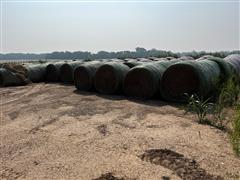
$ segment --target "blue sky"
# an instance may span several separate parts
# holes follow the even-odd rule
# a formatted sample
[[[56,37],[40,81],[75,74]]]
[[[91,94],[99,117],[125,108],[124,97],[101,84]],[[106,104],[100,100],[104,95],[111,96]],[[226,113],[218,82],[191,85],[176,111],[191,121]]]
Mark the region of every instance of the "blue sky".
[[[235,1],[203,2],[146,2],[93,2],[89,3],[83,2],[31,2],[3,1],[1,16],[2,49],[4,53],[13,52],[32,52],[36,53],[58,51],[76,51],[78,50],[96,52],[102,50],[110,51],[127,50],[133,50],[137,47],[143,47],[147,49],[153,48],[166,50],[181,51],[203,50],[208,51],[233,50],[239,50],[239,2]]]

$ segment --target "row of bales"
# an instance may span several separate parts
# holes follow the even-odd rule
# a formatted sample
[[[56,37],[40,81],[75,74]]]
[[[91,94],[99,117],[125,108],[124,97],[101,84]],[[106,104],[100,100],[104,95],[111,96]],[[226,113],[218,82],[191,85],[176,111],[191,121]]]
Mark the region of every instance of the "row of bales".
[[[204,56],[196,60],[190,57],[183,57],[176,59],[171,57],[161,58],[149,57],[151,58],[126,59],[122,60],[118,59],[85,61],[75,61],[47,63],[33,65],[29,64],[24,66],[25,79],[27,79],[32,82],[61,82],[65,84],[74,84],[79,91],[96,91],[103,94],[123,94],[129,97],[133,97],[145,99],[156,98],[176,102],[182,102],[186,101],[186,96],[183,94],[196,94],[201,97],[209,97],[213,96],[217,89],[228,79],[233,76],[240,78],[240,54],[232,54],[223,59],[210,56]],[[2,86],[15,85],[20,85],[24,84],[20,75],[13,71],[10,71],[9,68],[0,67],[0,83]]]

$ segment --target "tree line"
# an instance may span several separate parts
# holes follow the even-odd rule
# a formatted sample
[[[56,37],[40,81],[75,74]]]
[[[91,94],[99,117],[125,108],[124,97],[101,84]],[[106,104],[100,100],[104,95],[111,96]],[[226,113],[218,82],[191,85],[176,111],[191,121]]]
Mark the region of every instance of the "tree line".
[[[0,54],[0,60],[30,59],[84,59],[105,59],[120,58],[118,59],[132,58],[157,57],[173,57],[177,58],[183,56],[190,56],[196,59],[202,56],[207,55],[212,55],[214,56],[223,58],[231,54],[240,54],[239,50],[234,51],[230,51],[208,52],[202,51],[196,52],[198,51],[186,52],[176,52],[153,49],[147,50],[144,48],[138,47],[133,51],[122,51],[114,52],[100,51],[96,53],[92,53],[87,51],[77,51],[73,52],[65,51],[60,52],[56,51],[51,53],[33,54],[25,53],[14,53]]]

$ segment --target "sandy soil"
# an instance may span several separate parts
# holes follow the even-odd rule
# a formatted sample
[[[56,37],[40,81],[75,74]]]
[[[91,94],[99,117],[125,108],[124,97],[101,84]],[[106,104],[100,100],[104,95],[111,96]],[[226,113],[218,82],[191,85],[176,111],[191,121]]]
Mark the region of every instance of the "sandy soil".
[[[168,165],[151,162],[155,159],[146,162],[141,156],[150,149],[165,149],[182,154],[187,161],[196,161],[203,170],[212,175],[220,176],[226,179],[238,179],[240,175],[240,159],[235,157],[230,144],[228,135],[210,126],[197,124],[195,115],[187,114],[179,107],[158,101],[138,101],[119,96],[103,96],[96,93],[78,93],[73,86],[65,86],[57,84],[31,84],[27,86],[3,88],[0,89],[1,104],[0,145],[0,179],[81,179],[85,180],[97,178],[104,174],[110,173],[117,179],[180,179],[176,171]]]

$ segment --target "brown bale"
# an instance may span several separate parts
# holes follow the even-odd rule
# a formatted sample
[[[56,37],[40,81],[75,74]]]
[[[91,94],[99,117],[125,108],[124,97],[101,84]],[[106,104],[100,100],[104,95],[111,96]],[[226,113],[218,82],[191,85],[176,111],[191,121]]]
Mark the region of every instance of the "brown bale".
[[[18,79],[18,84],[16,81],[16,85],[25,85],[31,82],[28,77],[27,70],[24,66],[24,65],[16,63],[3,63],[5,64],[1,64],[1,67],[5,69],[10,72],[11,72],[11,73],[14,77]]]

